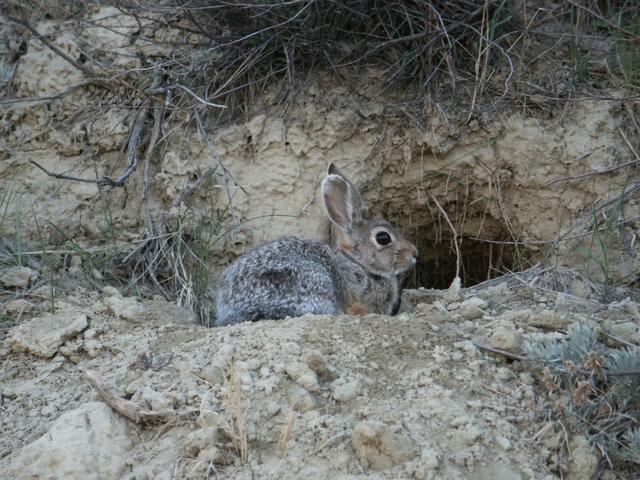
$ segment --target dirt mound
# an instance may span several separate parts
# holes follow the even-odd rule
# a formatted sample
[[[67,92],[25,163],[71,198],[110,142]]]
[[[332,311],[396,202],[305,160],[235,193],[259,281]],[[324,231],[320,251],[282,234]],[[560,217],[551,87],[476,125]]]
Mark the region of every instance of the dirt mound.
[[[81,292],[58,305],[59,315],[73,322],[80,310],[88,319],[74,335],[61,335],[66,326],[52,327],[48,335],[56,339],[54,353],[36,348],[47,341],[36,318],[9,331],[2,355],[2,460],[0,464],[3,478],[204,478],[212,475],[218,478],[458,478],[553,479],[562,468],[565,478],[590,478],[600,462],[595,452],[576,435],[571,441],[573,457],[563,456],[557,448],[564,433],[558,424],[545,420],[545,398],[539,396],[534,375],[519,362],[507,364],[502,356],[490,357],[471,342],[509,351],[520,352],[524,336],[553,335],[573,320],[618,326],[631,304],[612,306],[596,314],[592,304],[538,289],[500,283],[471,291],[407,291],[399,316],[334,317],[314,316],[212,329],[183,322],[187,314],[161,300],[141,301],[112,292],[107,296]],[[135,424],[105,407],[83,374],[88,370],[135,403],[168,416],[160,425]],[[637,342],[637,328],[626,337]]]

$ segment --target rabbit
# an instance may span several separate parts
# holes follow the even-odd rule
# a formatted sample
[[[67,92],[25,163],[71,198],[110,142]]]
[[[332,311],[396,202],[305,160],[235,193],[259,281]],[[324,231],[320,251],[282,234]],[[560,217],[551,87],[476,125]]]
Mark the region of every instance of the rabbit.
[[[359,191],[333,164],[329,164],[326,176],[321,183],[322,201],[333,231],[331,242],[290,237],[281,238],[262,245],[242,255],[223,272],[218,285],[216,327],[264,319],[281,319],[287,316],[296,317],[307,313],[334,315],[344,314],[363,315],[370,313],[391,314],[399,299],[399,284],[416,263],[418,252],[415,246],[407,240],[387,220],[370,218]]]

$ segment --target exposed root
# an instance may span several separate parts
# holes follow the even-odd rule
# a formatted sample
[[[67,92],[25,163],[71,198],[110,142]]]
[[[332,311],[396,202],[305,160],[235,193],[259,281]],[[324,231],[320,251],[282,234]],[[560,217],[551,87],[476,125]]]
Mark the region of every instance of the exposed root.
[[[197,417],[198,411],[181,412],[169,411],[155,411],[150,409],[144,404],[126,399],[123,395],[107,385],[95,372],[89,371],[85,371],[85,378],[93,385],[101,399],[114,410],[135,423],[143,425],[157,425],[175,421],[186,418]]]

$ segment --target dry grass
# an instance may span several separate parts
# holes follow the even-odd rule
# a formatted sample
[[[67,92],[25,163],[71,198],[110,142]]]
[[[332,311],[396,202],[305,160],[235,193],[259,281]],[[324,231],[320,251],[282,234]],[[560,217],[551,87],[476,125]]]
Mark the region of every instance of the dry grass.
[[[242,463],[246,463],[248,458],[248,444],[247,433],[245,428],[244,413],[242,405],[242,397],[239,378],[234,364],[230,363],[226,376],[224,398],[227,414],[229,418],[227,422],[227,432],[232,441],[232,446]]]
[[[281,458],[287,455],[288,447],[289,443],[292,439],[295,422],[295,414],[291,413],[287,418],[284,424],[283,424],[278,443],[278,448]]]

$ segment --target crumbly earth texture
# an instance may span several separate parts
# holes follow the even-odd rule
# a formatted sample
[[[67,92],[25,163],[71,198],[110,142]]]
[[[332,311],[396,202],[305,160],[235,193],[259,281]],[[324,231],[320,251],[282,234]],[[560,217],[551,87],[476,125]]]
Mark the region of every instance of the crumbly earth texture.
[[[633,239],[640,226],[640,203],[634,194],[626,198],[619,238],[605,231],[604,242],[613,242],[614,252],[604,260],[590,232],[594,205],[613,204],[635,183],[627,167],[635,157],[626,140],[637,137],[627,111],[633,104],[595,99],[566,104],[559,108],[527,108],[502,102],[496,112],[469,121],[434,101],[425,107],[424,124],[418,128],[404,107],[401,92],[368,87],[369,79],[348,82],[318,74],[299,92],[286,119],[276,108],[278,90],[257,97],[246,114],[210,130],[206,139],[190,121],[179,118],[164,125],[166,137],[148,169],[148,208],[153,215],[181,214],[186,225],[216,223],[232,232],[211,243],[210,262],[220,269],[252,247],[284,235],[315,237],[323,212],[317,187],[329,160],[341,168],[360,189],[374,216],[384,216],[417,242],[421,262],[428,263],[435,243],[448,244],[449,231],[431,197],[435,197],[447,212],[460,237],[532,242],[522,254],[536,262],[546,258],[546,249],[540,247],[564,238],[553,251],[560,263],[580,267],[596,281],[635,283],[640,266]],[[51,102],[8,103],[0,112],[0,122],[5,128],[0,136],[0,178],[20,201],[15,209],[21,221],[3,222],[8,236],[40,243],[36,219],[48,245],[61,246],[71,238],[83,248],[91,248],[118,233],[133,241],[146,237],[143,206],[144,169],[140,167],[129,178],[126,188],[100,189],[96,184],[55,180],[29,162],[33,161],[50,171],[83,178],[118,177],[127,167],[123,153],[136,112],[129,91],[115,84],[82,86],[87,79],[71,64],[55,54],[34,36],[26,41],[26,53],[19,57],[11,84],[17,98],[54,97],[76,85],[74,92]],[[140,24],[114,7],[89,8],[89,22],[72,28],[55,20],[38,22],[36,27],[54,46],[74,58],[82,57],[85,42],[97,49],[92,55],[101,59],[102,49],[118,51],[114,71],[139,68],[138,57],[157,58],[158,46],[138,37]],[[0,23],[0,42],[11,43],[17,33]],[[211,174],[212,158],[219,158],[228,175],[220,169]],[[624,91],[602,92],[605,97],[625,97]],[[183,195],[211,173],[210,181]],[[27,270],[16,281],[29,282]],[[173,56],[169,46],[164,53]]]
[[[25,329],[37,329],[47,314],[40,312],[36,323],[25,321],[8,332],[1,353],[0,477],[10,479],[168,479],[172,478],[281,479],[413,478],[418,479],[588,479],[597,469],[601,458],[580,433],[566,432],[545,416],[545,393],[535,373],[522,363],[480,350],[471,342],[517,352],[524,337],[554,335],[573,319],[620,329],[637,305],[630,301],[604,306],[514,283],[497,283],[462,291],[405,291],[403,312],[395,316],[308,316],[209,329],[189,322],[189,313],[160,299],[139,300],[121,296],[112,288],[101,294],[79,291],[58,301],[58,310],[72,317],[83,313],[88,321],[72,336],[52,331],[56,344],[27,336]],[[110,409],[84,377],[89,370],[121,395],[153,411],[174,414],[161,424],[137,424]],[[30,340],[37,344],[57,345],[53,356],[34,355],[27,344]],[[568,434],[573,455],[561,457],[559,445]],[[15,335],[23,341],[16,347]]]
[[[0,111],[0,183],[2,263],[0,274],[0,478],[5,479],[335,479],[361,478],[470,479],[586,479],[598,474],[606,480],[640,478],[640,472],[612,472],[585,436],[558,423],[540,376],[526,364],[476,348],[475,343],[518,354],[527,338],[557,338],[575,319],[591,323],[634,345],[640,344],[638,305],[630,300],[599,304],[586,282],[553,278],[571,294],[549,292],[523,279],[503,279],[462,291],[406,291],[398,316],[311,316],[217,328],[197,326],[190,311],[160,298],[136,299],[104,286],[112,248],[120,259],[146,239],[143,157],[123,189],[51,178],[30,161],[52,172],[89,179],[121,176],[142,85],[96,84],[42,42],[42,38],[74,60],[89,57],[117,72],[141,68],[140,58],[154,59],[173,54],[170,40],[163,50],[140,35],[141,25],[115,8],[98,5],[87,10],[87,22],[75,26],[54,19],[38,21],[23,45],[11,22],[0,22],[0,43],[19,53],[4,72],[12,74],[2,93],[8,101]],[[162,128],[165,139],[148,166],[148,208],[153,217],[181,218],[188,227],[211,227],[214,237],[208,257],[211,269],[220,269],[253,246],[283,235],[315,237],[323,214],[317,187],[329,160],[337,164],[360,188],[374,215],[382,215],[415,239],[428,272],[441,275],[435,243],[451,257],[449,231],[433,199],[438,200],[456,228],[465,255],[472,239],[496,240],[531,242],[523,257],[577,270],[595,282],[637,286],[640,258],[637,252],[640,206],[638,195],[628,195],[621,210],[593,210],[594,205],[615,205],[637,181],[632,168],[636,153],[632,103],[594,99],[554,106],[552,99],[513,105],[503,102],[495,112],[466,121],[434,100],[425,103],[425,125],[417,125],[396,92],[367,87],[370,80],[350,82],[319,74],[303,86],[286,119],[275,108],[277,91],[264,92],[244,115],[209,131],[208,139],[178,114]],[[162,418],[159,422],[133,422],[112,409],[85,378],[89,371],[122,397]],[[20,255],[20,248],[37,252],[46,246],[47,256]],[[614,99],[627,95],[613,88],[601,94]],[[594,218],[608,219],[601,230],[592,229]],[[159,30],[158,39],[172,40],[172,31]],[[102,293],[78,288],[90,281]],[[211,164],[218,157],[230,176]]]

